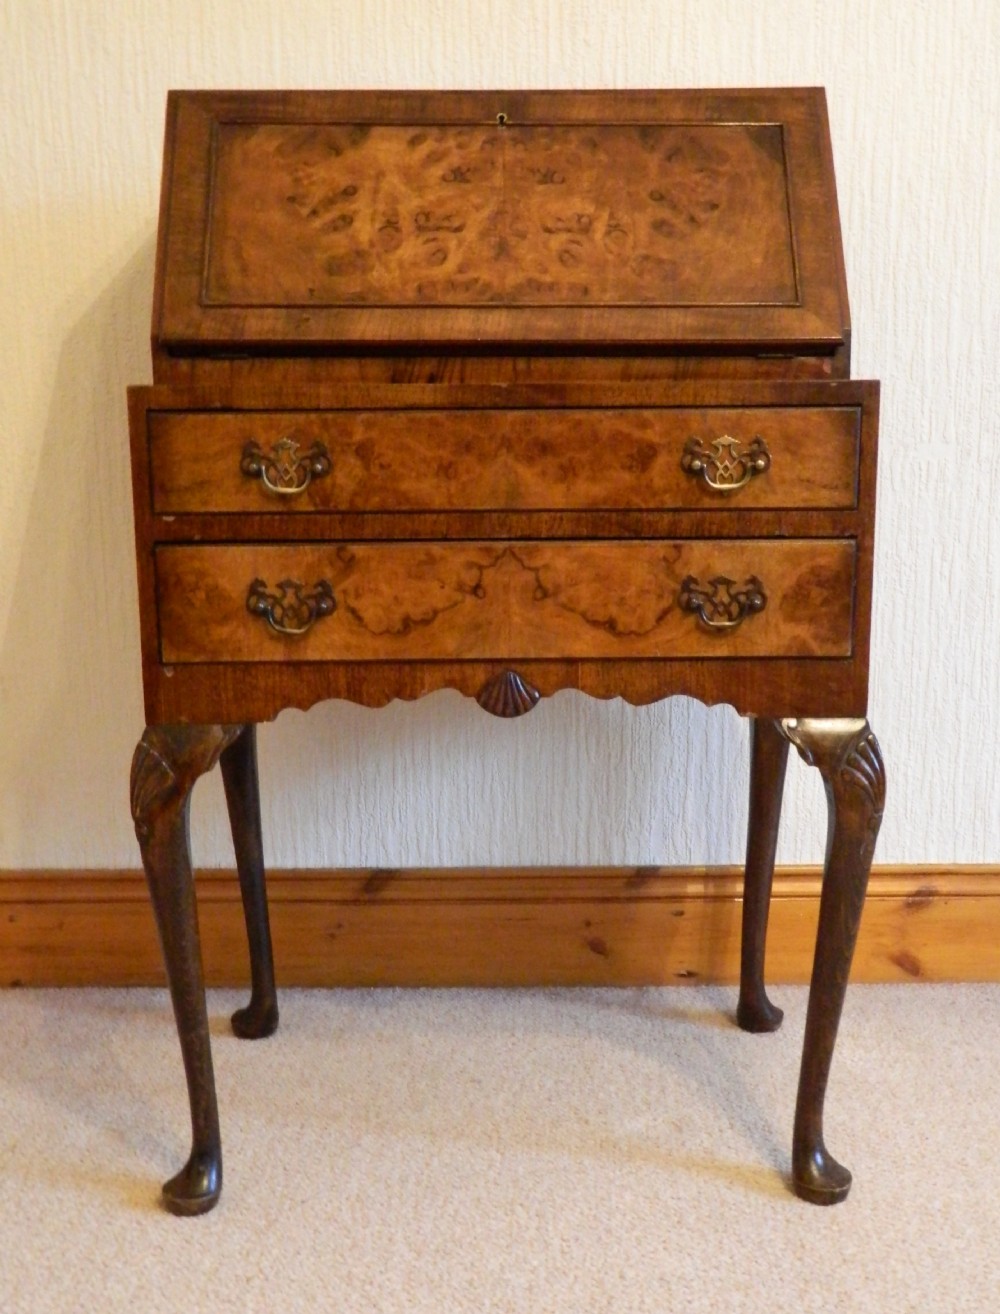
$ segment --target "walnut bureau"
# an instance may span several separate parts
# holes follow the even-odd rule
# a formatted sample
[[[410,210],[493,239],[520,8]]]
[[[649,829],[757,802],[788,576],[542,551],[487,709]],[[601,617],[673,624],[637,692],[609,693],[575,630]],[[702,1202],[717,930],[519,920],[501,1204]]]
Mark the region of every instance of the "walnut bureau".
[[[751,719],[751,790],[738,1021],[748,1031],[772,1031],[782,1019],[762,986],[765,932],[788,744],[822,772],[830,811],[826,863],[793,1138],[793,1188],[803,1199],[828,1204],[846,1196],[851,1176],[825,1149],[822,1104],[884,797],[884,765],[866,719],[879,386],[849,379],[849,317],[825,99],[821,90],[542,93],[173,93],[169,96],[153,319],[154,385],[129,390],[146,727],[132,763],[132,808],[166,963],[190,1095],[193,1141],[189,1162],[163,1189],[166,1207],[183,1214],[209,1210],[221,1192],[221,1148],[187,828],[190,788],[219,762],[230,812],[251,952],[252,998],[232,1019],[238,1036],[270,1035],[278,1020],[264,879],[255,748],[255,723],[334,697],[374,706],[448,687],[472,696],[493,715],[517,717],[560,688],[642,704],[679,693],[731,705]]]

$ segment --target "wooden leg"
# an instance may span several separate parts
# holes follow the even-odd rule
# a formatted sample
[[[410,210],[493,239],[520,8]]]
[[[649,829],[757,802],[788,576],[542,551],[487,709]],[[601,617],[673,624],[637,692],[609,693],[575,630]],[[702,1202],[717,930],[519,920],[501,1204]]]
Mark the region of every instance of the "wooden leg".
[[[751,723],[751,769],[749,815],[743,905],[740,987],[737,1015],[738,1026],[749,1032],[772,1032],[780,1025],[784,1013],[767,999],[764,983],[764,965],[768,917],[788,750],[788,742],[775,720],[753,719]]]
[[[847,1197],[852,1174],[828,1153],[823,1138],[823,1106],[836,1037],[885,797],[885,771],[878,743],[866,720],[803,720],[783,720],[781,728],[806,762],[817,767],[823,776],[829,811],[828,838],[814,964],[808,1006],[793,1139],[793,1187],[797,1195],[815,1204],[833,1204]]]
[[[222,1180],[221,1142],[208,1026],[188,828],[190,792],[196,780],[210,769],[244,729],[240,725],[148,726],[133,757],[131,780],[132,811],[160,938],[187,1079],[192,1125],[192,1150],[185,1167],[162,1187],[165,1206],[174,1213],[189,1215],[206,1212],[218,1201]]]
[[[232,831],[248,938],[252,988],[249,1005],[234,1012],[231,1021],[234,1033],[240,1038],[261,1038],[274,1034],[279,1018],[274,976],[263,857],[256,747],[256,726],[250,723],[221,754],[220,763]]]

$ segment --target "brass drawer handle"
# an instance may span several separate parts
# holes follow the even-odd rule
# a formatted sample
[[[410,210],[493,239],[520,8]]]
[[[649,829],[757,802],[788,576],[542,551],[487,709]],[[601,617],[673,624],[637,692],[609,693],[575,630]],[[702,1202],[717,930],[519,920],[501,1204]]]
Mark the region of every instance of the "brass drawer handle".
[[[739,588],[730,578],[718,576],[708,581],[707,586],[702,586],[696,577],[688,576],[682,582],[678,602],[682,610],[697,614],[701,623],[712,630],[723,631],[735,629],[750,615],[764,610],[767,602],[761,581],[755,576],[749,577]]]
[[[327,447],[318,441],[305,451],[301,451],[298,443],[292,437],[284,437],[274,444],[269,454],[265,454],[256,441],[250,441],[244,446],[240,464],[241,473],[250,478],[259,478],[269,492],[282,496],[293,496],[303,493],[314,478],[321,478],[330,472],[331,464]]]
[[[727,494],[734,492],[745,486],[753,477],[765,473],[770,467],[771,457],[765,442],[759,435],[754,437],[747,448],[743,449],[741,442],[728,435],[724,435],[711,443],[711,451],[706,451],[699,437],[693,436],[687,441],[681,460],[682,470],[696,478],[700,475],[709,488],[716,492]]]
[[[306,633],[320,618],[333,614],[337,605],[329,582],[321,579],[311,590],[298,581],[287,579],[276,585],[278,592],[269,592],[265,580],[255,579],[250,586],[247,598],[247,609],[254,615],[264,617],[271,628],[278,633],[287,636],[298,636]]]

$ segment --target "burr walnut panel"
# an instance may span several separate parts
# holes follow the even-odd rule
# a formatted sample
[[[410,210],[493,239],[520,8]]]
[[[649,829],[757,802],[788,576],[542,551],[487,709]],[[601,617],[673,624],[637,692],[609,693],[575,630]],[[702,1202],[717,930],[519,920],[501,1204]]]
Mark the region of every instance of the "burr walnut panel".
[[[160,513],[211,512],[405,511],[626,509],[847,508],[856,504],[860,417],[856,406],[750,408],[664,407],[498,409],[150,411],[148,421],[154,511]],[[260,462],[283,454],[292,471],[285,488],[276,491],[259,475]],[[685,448],[694,441],[710,461],[727,459],[734,468],[726,485],[718,469],[699,472],[685,457]],[[750,471],[748,457],[756,442],[767,458],[766,471]],[[259,454],[256,467],[245,458],[248,449]]]
[[[846,657],[851,651],[855,546],[851,540],[656,540],[640,542],[563,541],[183,545],[158,547],[156,565],[161,654],[163,662],[357,662],[476,659],[627,658]],[[278,621],[299,634],[277,633],[266,617],[266,598],[278,603]]]
[[[647,305],[795,304],[797,296],[781,125],[774,124],[549,124],[508,126],[490,125],[248,124],[221,124],[216,137],[204,302],[233,306],[449,305]]]
[[[156,378],[176,379],[192,355],[345,353],[440,349],[532,356],[538,346],[627,355],[637,346],[701,356],[804,355],[846,374],[849,315],[839,242],[823,93],[805,88],[744,94],[674,91],[417,93],[172,93],[169,100],[160,284],[154,319]]]

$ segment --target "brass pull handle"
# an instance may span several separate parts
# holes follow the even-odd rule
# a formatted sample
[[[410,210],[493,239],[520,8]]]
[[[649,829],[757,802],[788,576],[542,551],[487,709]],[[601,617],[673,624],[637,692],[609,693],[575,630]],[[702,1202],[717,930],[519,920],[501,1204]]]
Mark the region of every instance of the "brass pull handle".
[[[681,460],[682,470],[696,478],[700,475],[713,491],[724,494],[733,493],[746,485],[753,477],[765,473],[770,467],[771,457],[764,440],[756,435],[745,450],[740,442],[727,434],[711,442],[711,450],[706,450],[700,438],[693,436],[686,443]]]
[[[301,451],[298,443],[292,437],[285,437],[275,443],[268,454],[264,453],[256,441],[249,441],[243,448],[240,465],[241,473],[250,478],[259,478],[268,492],[282,496],[293,496],[303,493],[314,478],[320,478],[330,473],[331,465],[328,451],[324,444],[318,441],[305,451]]]
[[[246,608],[254,615],[264,617],[271,628],[278,633],[287,636],[301,636],[311,629],[317,620],[334,612],[337,604],[330,583],[321,579],[311,590],[298,581],[289,579],[279,582],[276,587],[279,592],[269,592],[265,580],[255,579],[249,587]]]
[[[755,576],[749,578],[739,587],[729,578],[721,576],[709,580],[707,586],[702,586],[696,577],[688,576],[682,581],[678,602],[682,610],[696,614],[703,625],[715,631],[729,631],[741,625],[748,615],[762,611],[768,602],[761,581]]]

